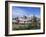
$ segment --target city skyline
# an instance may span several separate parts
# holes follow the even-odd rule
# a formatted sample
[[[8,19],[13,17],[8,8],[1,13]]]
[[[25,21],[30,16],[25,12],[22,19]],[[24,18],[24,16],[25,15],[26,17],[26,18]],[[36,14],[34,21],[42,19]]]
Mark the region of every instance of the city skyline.
[[[12,17],[16,17],[19,16],[17,17],[26,16],[30,16],[35,15],[36,16],[40,16],[40,8],[38,7],[23,7],[17,6],[13,6],[12,9]]]

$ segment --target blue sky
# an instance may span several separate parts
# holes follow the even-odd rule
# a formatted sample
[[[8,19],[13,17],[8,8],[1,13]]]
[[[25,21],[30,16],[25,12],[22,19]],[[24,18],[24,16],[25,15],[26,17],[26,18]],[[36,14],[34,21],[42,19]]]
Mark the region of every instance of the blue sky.
[[[23,7],[17,6],[13,6],[12,9],[12,17],[21,16],[19,17],[26,15],[24,16],[29,16],[33,15],[38,16],[40,15],[40,8],[38,7]]]

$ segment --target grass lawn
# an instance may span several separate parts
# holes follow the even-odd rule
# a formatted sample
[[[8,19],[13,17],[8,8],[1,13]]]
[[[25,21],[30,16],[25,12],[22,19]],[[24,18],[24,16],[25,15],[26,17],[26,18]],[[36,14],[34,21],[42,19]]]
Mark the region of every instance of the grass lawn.
[[[30,24],[32,23],[28,23],[24,24],[12,24],[12,29],[15,30],[31,30],[36,29],[40,29],[40,26],[35,26],[35,27]]]

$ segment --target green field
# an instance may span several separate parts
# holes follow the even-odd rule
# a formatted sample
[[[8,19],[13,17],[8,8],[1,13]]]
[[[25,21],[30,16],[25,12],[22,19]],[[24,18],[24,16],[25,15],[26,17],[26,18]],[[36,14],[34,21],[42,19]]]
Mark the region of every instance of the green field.
[[[37,26],[32,26],[30,22],[29,24],[27,23],[25,24],[12,24],[12,29],[15,30],[31,30],[36,29],[40,29],[40,24],[39,26],[35,25]]]

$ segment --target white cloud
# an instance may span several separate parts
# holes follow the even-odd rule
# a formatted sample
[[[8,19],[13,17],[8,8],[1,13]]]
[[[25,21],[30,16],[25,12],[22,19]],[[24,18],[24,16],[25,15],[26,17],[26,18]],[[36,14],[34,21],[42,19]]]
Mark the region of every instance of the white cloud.
[[[23,10],[19,8],[19,9],[14,11],[13,9],[13,15],[12,13],[13,17],[20,16],[26,15],[27,17],[27,15],[24,10]]]

